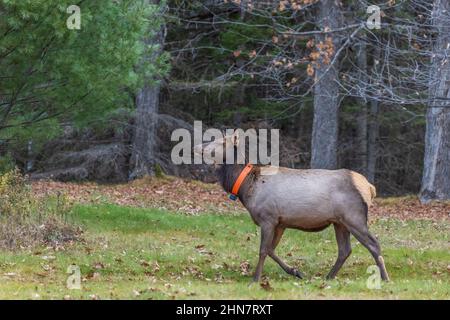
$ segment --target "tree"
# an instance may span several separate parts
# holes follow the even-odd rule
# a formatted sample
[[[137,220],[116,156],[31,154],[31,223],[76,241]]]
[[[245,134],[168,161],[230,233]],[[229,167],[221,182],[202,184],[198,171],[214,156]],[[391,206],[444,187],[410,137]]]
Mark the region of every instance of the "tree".
[[[314,116],[311,149],[311,168],[335,169],[337,165],[338,123],[338,113],[340,101],[339,92],[339,71],[335,60],[336,54],[335,50],[339,41],[337,35],[319,34],[316,40],[322,46],[322,50],[319,52],[320,56],[316,62],[315,75],[314,98]],[[323,31],[331,30],[339,28],[341,24],[341,15],[338,3],[334,0],[325,0],[319,2],[318,6],[317,23]]]
[[[378,146],[379,124],[379,103],[377,99],[371,98],[369,100],[370,102],[369,117],[367,137],[367,162],[366,177],[371,183],[375,183],[376,167],[378,152]],[[380,48],[379,46],[374,46],[374,50],[372,68],[371,75],[377,75],[379,72],[380,59],[381,55]],[[372,80],[376,86],[378,80],[376,76],[372,76]]]
[[[450,3],[446,0],[435,0],[432,16],[432,23],[437,33],[433,46],[432,65],[430,72],[429,93],[429,100],[426,118],[425,152],[422,185],[420,195],[421,202],[428,202],[431,200],[441,200],[450,199],[450,62],[448,57],[450,56]]]
[[[59,124],[63,121],[74,121],[79,124],[91,122],[114,109],[132,104],[129,91],[138,87],[142,77],[132,70],[147,49],[140,41],[152,24],[146,19],[154,9],[144,5],[143,1],[112,1],[108,0],[84,1],[79,3],[81,24],[80,29],[71,30],[67,27],[66,20],[71,17],[67,10],[74,1],[64,0],[0,0],[0,71],[0,141],[4,144],[14,140],[47,139],[59,132]],[[146,65],[148,72],[155,72]]]
[[[144,86],[138,90],[135,101],[136,107],[136,111],[133,140],[132,151],[130,162],[131,169],[130,180],[148,175],[154,175],[155,155],[156,128],[159,105],[159,100],[160,86],[159,81],[160,75],[154,74],[145,77]],[[152,47],[152,51],[142,58],[141,64],[158,65],[166,56],[162,54],[166,35],[166,28],[161,17],[165,8],[159,0],[150,0],[148,4],[158,10],[158,15],[153,14],[150,18],[159,25],[155,32],[149,31],[150,35],[145,37],[144,41],[145,45]]]
[[[367,176],[368,160],[368,108],[366,99],[362,98],[356,98],[360,109],[358,113],[357,120],[357,135],[356,139],[357,145],[357,158],[358,162],[357,165],[360,173]],[[358,76],[360,80],[363,84],[367,83],[367,45],[364,41],[356,46],[356,63],[358,67]],[[363,96],[366,89],[364,85],[361,89]]]

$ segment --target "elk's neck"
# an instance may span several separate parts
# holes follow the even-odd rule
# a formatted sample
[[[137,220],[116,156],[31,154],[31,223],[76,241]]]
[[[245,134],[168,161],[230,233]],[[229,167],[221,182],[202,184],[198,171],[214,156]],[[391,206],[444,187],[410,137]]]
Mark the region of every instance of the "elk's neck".
[[[226,192],[231,193],[232,189],[233,186],[239,175],[244,168],[244,165],[234,164],[221,164],[217,170],[217,175],[220,183],[223,188]]]
[[[218,177],[219,182],[223,188],[226,192],[231,193],[234,184],[240,174],[246,165],[239,164],[221,164],[217,169],[216,173]],[[252,192],[254,184],[256,180],[259,175],[259,170],[260,170],[258,166],[254,166],[252,170],[248,175],[245,180],[242,184],[239,190],[238,195],[239,198],[245,205],[245,201],[248,199]]]

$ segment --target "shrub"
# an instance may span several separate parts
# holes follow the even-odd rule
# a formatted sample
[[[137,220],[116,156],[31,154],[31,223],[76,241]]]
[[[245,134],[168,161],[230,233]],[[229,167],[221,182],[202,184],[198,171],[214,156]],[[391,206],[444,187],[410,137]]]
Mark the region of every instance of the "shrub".
[[[3,156],[0,156],[0,174],[2,174],[10,171],[14,169],[15,165],[14,164],[14,160],[10,154],[9,153]]]
[[[81,239],[81,229],[68,221],[72,206],[65,195],[50,196],[38,198],[34,196],[26,178],[22,175],[18,169],[14,169],[0,176],[0,247],[9,249],[24,248],[39,245],[43,245],[58,246],[68,242],[76,241]]]

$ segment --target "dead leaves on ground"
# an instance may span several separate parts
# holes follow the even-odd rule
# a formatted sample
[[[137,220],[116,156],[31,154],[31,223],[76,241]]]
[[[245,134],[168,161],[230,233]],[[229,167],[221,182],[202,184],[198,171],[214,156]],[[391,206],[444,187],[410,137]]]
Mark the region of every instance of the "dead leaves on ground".
[[[240,263],[240,270],[242,275],[250,275],[251,271],[250,272],[251,267],[250,269],[250,264],[247,260]]]
[[[263,277],[260,283],[261,288],[267,291],[272,291],[273,289],[270,284],[269,279],[267,277]]]
[[[71,201],[81,203],[103,203],[107,202],[119,205],[137,207],[152,207],[174,211],[185,214],[191,215],[195,215],[207,212],[229,213],[230,212],[241,212],[245,209],[237,202],[229,201],[226,194],[218,185],[201,183],[197,181],[191,181],[175,178],[151,179],[145,178],[130,183],[111,185],[101,185],[93,183],[67,183],[51,181],[34,181],[32,185],[34,193],[38,196],[51,194],[55,194],[59,191],[65,193]]]
[[[102,203],[107,202],[125,206],[140,207],[154,207],[174,211],[185,214],[192,215],[211,212],[220,213],[238,213],[246,211],[238,201],[229,201],[225,192],[216,184],[207,184],[202,182],[170,177],[168,178],[146,178],[123,184],[109,185],[101,185],[94,183],[67,183],[51,181],[34,181],[32,185],[34,193],[39,196],[61,192],[65,193],[72,201],[80,203]],[[402,220],[420,219],[433,220],[450,220],[450,202],[435,202],[427,205],[421,204],[417,198],[409,196],[398,198],[377,198],[374,205],[369,210],[370,219],[389,218],[394,218]]]
[[[450,221],[450,202],[434,202],[426,205],[421,203],[420,202],[417,197],[408,196],[410,197],[392,198],[381,198],[375,199],[375,204],[369,210],[369,216],[376,219],[383,218],[393,218],[401,220],[431,220],[438,221],[445,220]]]

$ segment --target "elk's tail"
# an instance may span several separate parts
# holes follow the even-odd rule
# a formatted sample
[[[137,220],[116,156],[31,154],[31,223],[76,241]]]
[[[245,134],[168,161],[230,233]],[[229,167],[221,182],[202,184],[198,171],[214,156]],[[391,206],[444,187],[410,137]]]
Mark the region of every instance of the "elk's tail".
[[[376,196],[376,187],[371,184],[370,184],[364,176],[356,172],[351,171],[351,176],[352,182],[353,184],[360,194],[364,201],[367,205],[369,207],[373,204],[373,200]]]
[[[373,202],[373,201],[376,196],[376,190],[375,186],[369,183],[368,182],[371,194],[371,202]]]

